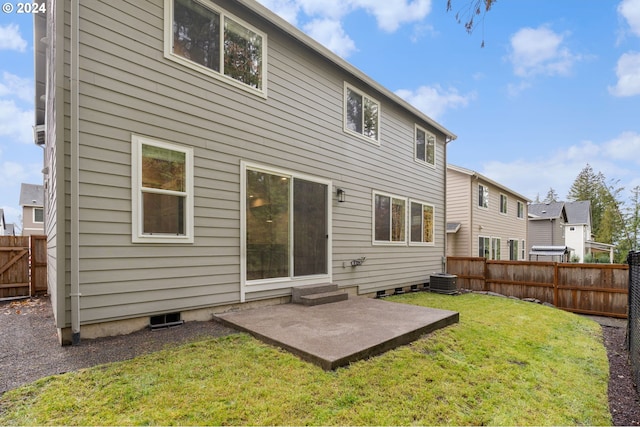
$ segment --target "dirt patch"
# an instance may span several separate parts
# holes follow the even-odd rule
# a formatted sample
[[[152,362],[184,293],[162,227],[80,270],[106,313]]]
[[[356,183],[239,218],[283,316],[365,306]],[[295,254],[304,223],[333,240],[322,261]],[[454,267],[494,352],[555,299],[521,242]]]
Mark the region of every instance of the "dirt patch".
[[[214,321],[202,322],[188,322],[180,326],[166,329],[154,330],[146,329],[128,335],[87,340],[81,340],[80,345],[63,347],[59,344],[49,297],[0,302],[0,395],[6,391],[34,381],[40,378],[116,361],[126,360],[198,339],[222,336],[238,332]]]
[[[625,328],[603,326],[603,337],[609,361],[610,371],[610,376],[608,389],[609,405],[610,411],[612,415],[614,425],[619,426],[627,426],[640,425],[640,402],[636,388],[634,385],[631,367],[629,363],[629,355],[626,349],[626,332]]]

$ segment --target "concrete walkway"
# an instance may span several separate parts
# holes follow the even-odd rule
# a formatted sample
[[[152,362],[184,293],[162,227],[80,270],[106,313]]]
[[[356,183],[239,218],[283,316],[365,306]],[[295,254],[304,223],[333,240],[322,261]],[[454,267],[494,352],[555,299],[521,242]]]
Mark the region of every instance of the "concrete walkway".
[[[267,343],[283,348],[327,370],[332,370],[358,360],[376,355],[418,339],[422,335],[458,322],[460,316],[457,312],[416,306],[363,297],[349,296],[349,300],[310,307],[297,304],[287,304],[219,314],[216,319],[230,326],[247,332]]]

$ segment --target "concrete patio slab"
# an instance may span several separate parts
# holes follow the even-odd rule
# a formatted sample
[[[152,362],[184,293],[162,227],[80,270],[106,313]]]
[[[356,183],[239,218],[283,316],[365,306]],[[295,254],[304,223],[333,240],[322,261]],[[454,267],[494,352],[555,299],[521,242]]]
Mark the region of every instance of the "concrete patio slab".
[[[332,370],[358,360],[370,357],[411,342],[425,334],[458,322],[460,313],[451,311],[422,307],[363,297],[349,296],[349,300],[314,306],[305,306],[297,304],[286,304],[218,314],[217,319],[229,326],[249,333],[263,341],[290,351],[305,360],[321,366],[324,370]]]

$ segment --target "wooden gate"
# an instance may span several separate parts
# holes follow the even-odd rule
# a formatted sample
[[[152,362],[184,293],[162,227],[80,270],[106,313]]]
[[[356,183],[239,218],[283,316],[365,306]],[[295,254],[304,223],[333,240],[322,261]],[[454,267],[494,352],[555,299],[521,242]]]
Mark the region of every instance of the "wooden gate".
[[[46,270],[46,236],[0,236],[0,298],[31,296],[41,293],[46,293],[47,289]]]

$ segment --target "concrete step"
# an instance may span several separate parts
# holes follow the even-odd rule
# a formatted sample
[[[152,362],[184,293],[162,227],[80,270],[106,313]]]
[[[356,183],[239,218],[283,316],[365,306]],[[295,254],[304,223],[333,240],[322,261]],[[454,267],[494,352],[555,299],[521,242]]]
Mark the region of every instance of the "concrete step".
[[[301,297],[308,295],[329,292],[333,292],[338,290],[337,284],[327,283],[322,284],[310,285],[292,287],[292,303],[302,304]]]
[[[318,305],[331,303],[335,302],[344,301],[348,299],[348,293],[341,291],[333,291],[329,292],[316,293],[305,295],[300,298],[302,304],[306,306],[314,306]]]

